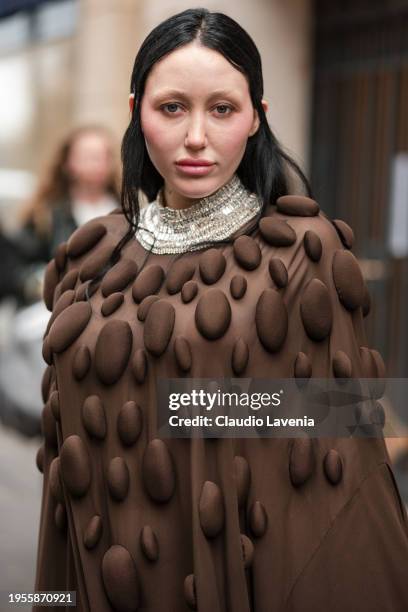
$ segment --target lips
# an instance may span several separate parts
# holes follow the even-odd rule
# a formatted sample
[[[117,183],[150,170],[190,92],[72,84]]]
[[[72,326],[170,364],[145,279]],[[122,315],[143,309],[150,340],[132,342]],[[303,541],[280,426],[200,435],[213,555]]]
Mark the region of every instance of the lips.
[[[183,159],[175,163],[178,165],[185,166],[209,166],[214,165],[214,162],[208,161],[210,160],[200,159]]]

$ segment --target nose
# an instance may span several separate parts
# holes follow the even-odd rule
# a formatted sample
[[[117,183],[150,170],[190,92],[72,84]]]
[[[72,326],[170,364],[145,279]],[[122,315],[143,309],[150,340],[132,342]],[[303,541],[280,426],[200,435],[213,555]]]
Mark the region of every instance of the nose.
[[[201,148],[206,146],[207,142],[205,119],[201,113],[195,113],[190,116],[185,139],[185,146],[192,148]]]

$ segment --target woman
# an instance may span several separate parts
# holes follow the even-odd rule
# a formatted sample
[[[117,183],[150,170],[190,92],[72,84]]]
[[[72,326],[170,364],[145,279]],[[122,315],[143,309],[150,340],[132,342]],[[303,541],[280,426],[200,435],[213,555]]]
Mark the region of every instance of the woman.
[[[48,266],[44,297],[52,314],[44,344],[44,356],[49,365],[43,379],[45,444],[37,456],[44,479],[36,590],[76,590],[79,610],[242,612],[345,610],[405,610],[408,605],[405,565],[408,559],[407,524],[383,438],[255,439],[160,439],[157,432],[155,383],[162,379],[228,377],[284,378],[385,376],[380,354],[366,346],[362,317],[369,311],[369,298],[357,261],[350,251],[354,233],[344,221],[330,221],[314,200],[304,175],[277,143],[266,121],[260,55],[247,33],[232,18],[203,9],[191,9],[171,17],[149,33],[136,58],[131,83],[131,120],[123,141],[122,214],[104,216],[75,232]],[[291,168],[301,179],[308,195],[290,195],[287,171]],[[146,194],[150,202],[139,214],[138,189]]]
[[[4,248],[10,255],[11,269],[3,261],[0,290],[0,296],[15,295],[20,305],[28,304],[41,299],[42,277],[46,265],[54,255],[56,247],[70,236],[74,230],[92,218],[108,213],[117,207],[119,199],[118,185],[119,179],[112,136],[107,129],[98,125],[84,125],[71,131],[60,144],[35,193],[20,213],[21,229],[10,240],[3,236]]]

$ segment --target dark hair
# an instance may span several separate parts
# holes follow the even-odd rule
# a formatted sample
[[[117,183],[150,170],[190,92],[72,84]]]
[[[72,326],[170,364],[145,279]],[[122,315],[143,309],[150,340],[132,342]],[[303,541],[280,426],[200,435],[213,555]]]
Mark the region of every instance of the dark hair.
[[[140,211],[138,192],[142,191],[150,201],[155,199],[164,182],[148,156],[141,127],[140,108],[146,80],[155,63],[172,51],[195,40],[204,46],[218,51],[237,69],[243,73],[248,81],[252,104],[259,114],[260,124],[255,134],[249,137],[244,155],[236,172],[245,187],[262,198],[263,205],[245,234],[251,234],[258,226],[259,220],[264,214],[268,205],[274,203],[278,197],[289,194],[287,169],[291,168],[300,178],[308,196],[312,198],[312,191],[307,179],[298,165],[283,149],[270,129],[261,101],[263,96],[263,80],[261,58],[257,48],[249,34],[232,18],[222,13],[212,12],[205,8],[196,8],[183,11],[168,18],[153,29],[143,42],[136,57],[131,78],[131,91],[134,95],[134,105],[130,123],[124,135],[121,150],[123,167],[121,201],[122,210],[129,224],[128,230],[115,247],[108,263],[90,283],[97,282],[120,257],[121,249],[135,234],[139,223]],[[213,244],[229,243],[233,240],[229,238]]]

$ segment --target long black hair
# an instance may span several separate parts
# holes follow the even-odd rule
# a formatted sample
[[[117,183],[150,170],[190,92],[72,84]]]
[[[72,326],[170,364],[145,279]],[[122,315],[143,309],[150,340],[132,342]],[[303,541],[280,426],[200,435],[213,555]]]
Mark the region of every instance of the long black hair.
[[[249,137],[244,155],[236,172],[245,187],[260,197],[263,204],[250,227],[245,230],[246,235],[252,233],[256,228],[268,205],[274,203],[278,197],[289,194],[289,179],[288,170],[292,170],[299,177],[308,196],[313,197],[309,182],[296,162],[285,152],[270,128],[261,102],[263,95],[263,80],[261,58],[255,43],[246,31],[232,18],[222,13],[210,11],[204,7],[185,10],[168,18],[153,29],[143,42],[136,56],[131,78],[131,92],[134,96],[134,104],[130,122],[122,140],[121,153],[123,168],[121,199],[121,207],[129,225],[128,230],[115,247],[107,264],[91,282],[97,282],[119,258],[123,247],[136,233],[140,217],[139,190],[145,194],[149,202],[155,199],[164,182],[163,178],[156,169],[149,158],[141,128],[140,111],[146,80],[155,63],[172,51],[196,40],[204,46],[219,52],[238,70],[247,78],[252,104],[258,113],[260,124],[255,134]],[[229,243],[233,239],[224,239],[212,244]],[[90,283],[85,294],[89,298]]]

